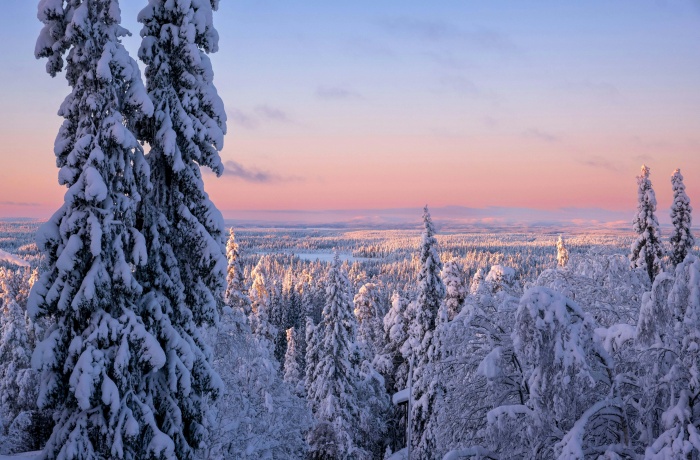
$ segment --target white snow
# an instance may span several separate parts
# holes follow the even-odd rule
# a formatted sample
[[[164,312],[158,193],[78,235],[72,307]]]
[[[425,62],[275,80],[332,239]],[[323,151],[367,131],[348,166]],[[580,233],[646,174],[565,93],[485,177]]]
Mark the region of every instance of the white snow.
[[[21,453],[13,455],[0,455],[0,460],[11,460],[15,459],[34,460],[38,460],[40,457],[41,451],[35,451],[31,452]]]
[[[15,255],[2,250],[0,250],[0,261],[9,262],[22,267],[28,267],[31,265],[19,257]]]
[[[409,393],[409,388],[407,388],[395,393],[392,397],[392,401],[394,405],[404,403],[408,401]]]
[[[387,460],[406,460],[407,458],[407,448],[404,448],[392,454]]]

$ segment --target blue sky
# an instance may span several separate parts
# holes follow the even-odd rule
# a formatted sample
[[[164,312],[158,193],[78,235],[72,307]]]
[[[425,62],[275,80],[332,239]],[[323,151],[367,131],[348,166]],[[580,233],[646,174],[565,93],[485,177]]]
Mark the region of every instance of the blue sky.
[[[221,36],[220,51],[213,58],[217,86],[229,113],[229,133],[222,156],[230,168],[220,180],[207,175],[207,187],[225,215],[241,210],[390,208],[422,205],[484,207],[633,209],[636,196],[634,178],[643,162],[650,164],[661,208],[670,205],[669,175],[678,166],[683,170],[692,202],[700,200],[700,1],[597,1],[575,2],[531,1],[446,1],[264,2],[223,0],[214,20]],[[8,1],[0,25],[4,63],[0,70],[2,159],[6,166],[0,174],[2,214],[47,214],[61,201],[51,144],[61,120],[55,114],[68,89],[62,75],[52,80],[32,54],[40,23],[35,19],[36,1]],[[122,1],[123,23],[134,35],[124,41],[136,57],[139,27],[134,18],[146,1]]]

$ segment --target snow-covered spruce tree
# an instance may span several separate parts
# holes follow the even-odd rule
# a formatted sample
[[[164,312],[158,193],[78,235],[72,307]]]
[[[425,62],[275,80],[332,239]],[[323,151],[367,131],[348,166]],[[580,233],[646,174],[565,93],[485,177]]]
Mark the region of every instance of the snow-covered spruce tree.
[[[461,264],[456,260],[451,260],[445,263],[442,272],[442,278],[446,289],[445,302],[448,313],[448,319],[452,320],[461,310],[468,292],[466,282],[466,276]]]
[[[261,345],[270,351],[270,353],[274,353],[275,341],[277,334],[277,329],[271,324],[269,315],[270,311],[270,296],[266,284],[265,277],[262,271],[262,258],[251,274],[253,281],[250,291],[251,309],[249,316],[252,331]]]
[[[384,348],[375,357],[373,364],[376,369],[384,376],[388,393],[393,394],[406,388],[408,371],[408,363],[401,353],[401,349],[408,338],[408,325],[405,318],[405,313],[407,306],[407,300],[395,291],[392,296],[391,307],[383,319],[384,333]]]
[[[226,129],[226,117],[223,104],[214,87],[212,66],[207,54],[218,51],[218,34],[213,25],[213,14],[219,3],[215,0],[188,0],[182,1],[150,0],[137,17],[142,26],[139,56],[145,65],[146,86],[155,114],[139,123],[139,138],[151,146],[146,158],[150,167],[152,189],[146,197],[140,211],[149,261],[145,268],[137,272],[146,292],[141,307],[144,320],[166,352],[167,362],[163,369],[148,379],[148,392],[153,395],[155,415],[174,444],[174,452],[178,459],[190,459],[205,437],[209,403],[219,393],[220,380],[211,366],[211,354],[198,327],[216,321],[224,293],[227,267],[223,218],[204,190],[201,168],[209,168],[219,175],[223,172],[220,154]]]
[[[372,361],[377,352],[382,348],[383,331],[382,330],[382,319],[383,315],[379,308],[378,289],[377,284],[371,283],[363,284],[354,298],[354,313],[358,321],[357,342],[365,359]]]
[[[353,307],[350,295],[350,287],[346,272],[342,268],[337,253],[327,277],[326,292],[326,302],[321,323],[316,327],[315,336],[307,343],[318,356],[313,379],[309,382],[307,397],[311,402],[316,422],[308,437],[311,458],[317,460],[339,459],[344,460],[368,458],[369,453],[359,446],[360,411],[357,385],[359,377],[355,340],[356,320],[352,311]],[[307,354],[307,369],[313,365],[314,357]]]
[[[660,235],[659,224],[655,214],[657,204],[655,194],[649,177],[651,169],[644,164],[641,169],[641,175],[637,177],[638,189],[638,202],[637,213],[633,222],[633,229],[638,235],[631,248],[630,259],[632,268],[641,268],[645,269],[651,281],[662,271],[662,261],[663,253]]]
[[[640,326],[645,326],[638,338],[640,347],[639,374],[638,385],[642,395],[638,398],[640,439],[646,446],[645,458],[653,459],[674,458],[696,458],[700,447],[697,428],[700,421],[700,351],[700,260],[693,255],[688,255],[676,268],[673,274],[665,273],[657,277],[651,293],[645,294],[643,310],[645,321],[640,317]]]
[[[279,364],[271,355],[269,349],[261,344],[252,333],[243,312],[225,306],[222,311],[218,327],[212,330],[213,334],[211,341],[214,345],[214,367],[224,383],[222,395],[213,414],[214,422],[198,458],[208,460],[304,459],[307,448],[304,436],[311,422],[311,415],[304,400],[293,394],[289,386],[283,382],[279,372]]]
[[[673,190],[673,202],[670,213],[672,222],[674,228],[673,233],[670,239],[671,247],[671,262],[674,267],[681,263],[692,248],[694,244],[694,238],[691,231],[692,219],[691,215],[692,211],[689,198],[686,193],[680,169],[676,169],[671,178]]]
[[[611,359],[594,335],[595,323],[576,303],[547,288],[533,287],[523,295],[516,315],[513,336],[515,354],[522,367],[528,395],[524,404],[504,405],[491,410],[488,415],[488,420],[493,429],[490,447],[500,453],[502,457],[551,458],[584,458],[583,452],[594,451],[605,452],[608,446],[626,443],[626,417],[620,400],[610,390],[613,384]]]
[[[29,320],[26,310],[29,292],[38,276],[37,269],[22,268],[15,270],[0,268],[0,308],[2,312],[0,319],[0,362],[4,364],[0,369],[0,444],[0,454],[5,454],[42,449],[51,433],[53,425],[50,412],[39,410],[36,404],[39,384],[38,374],[31,366],[31,354],[36,345],[35,325]]]
[[[557,265],[562,268],[566,267],[568,263],[569,259],[569,252],[565,245],[565,242],[560,234],[556,243],[557,253]]]
[[[294,328],[290,328],[286,330],[287,350],[285,355],[284,368],[284,381],[296,389],[301,379],[301,372],[299,364],[299,352],[296,345],[295,332]]]
[[[20,398],[22,374],[31,371],[31,350],[29,343],[24,313],[14,299],[5,298],[2,303],[0,321],[0,363],[2,363],[0,370],[0,419],[2,431],[8,430],[12,423],[25,408],[24,401]],[[14,453],[14,449],[7,449],[5,445],[10,441],[1,438],[8,433],[0,432],[0,453],[6,454]]]
[[[226,249],[226,253],[228,262],[227,275],[227,285],[224,298],[226,305],[233,309],[239,309],[247,315],[250,311],[250,302],[245,285],[245,278],[243,266],[239,251],[239,246],[235,240],[235,235],[233,229],[230,229]]]
[[[426,205],[423,216],[424,226],[420,251],[421,267],[418,276],[418,294],[416,300],[409,305],[408,316],[410,320],[408,328],[408,339],[401,351],[407,359],[414,359],[414,377],[412,393],[413,400],[412,411],[409,418],[414,436],[412,441],[419,456],[427,459],[438,458],[439,454],[435,441],[433,429],[435,402],[441,389],[436,375],[435,362],[438,357],[432,344],[437,321],[438,311],[445,296],[445,287],[440,276],[442,265],[438,251],[433,223]]]
[[[156,375],[174,367],[166,367],[166,353],[149,329],[153,324],[141,315],[142,287],[133,275],[146,262],[146,245],[138,228],[136,212],[148,187],[148,166],[132,129],[134,120],[151,114],[154,108],[144,89],[137,66],[119,41],[128,32],[120,26],[120,9],[116,0],[45,0],[40,3],[38,17],[45,24],[36,45],[36,56],[50,59],[46,69],[53,75],[64,68],[62,56],[68,50],[65,68],[71,91],[58,112],[65,118],[54,147],[59,169],[59,183],[68,187],[64,204],[40,230],[37,241],[47,255],[47,270],[33,286],[28,307],[33,320],[51,316],[55,323],[47,330],[33,357],[41,375],[38,406],[55,410],[55,428],[44,450],[44,458],[111,458],[115,459],[180,458],[171,437],[172,427],[158,410],[161,401],[167,399],[161,389],[152,384]],[[178,428],[197,434],[197,425],[179,422]],[[190,388],[179,393],[181,398]]]
[[[316,387],[316,380],[318,376],[318,365],[320,360],[319,349],[319,337],[317,327],[313,322],[312,317],[306,317],[305,334],[306,345],[305,358],[306,364],[304,376],[304,382],[307,399],[311,411],[315,413],[318,405],[316,401],[309,396],[311,389]]]
[[[500,290],[497,296],[487,294],[478,297],[472,294],[467,297],[464,308],[453,320],[438,326],[438,342],[441,346],[440,353],[443,364],[439,376],[445,387],[444,399],[437,400],[437,440],[441,450],[447,450],[478,446],[488,446],[488,412],[501,405],[514,404],[523,404],[527,397],[527,389],[523,378],[521,366],[515,354],[511,335],[515,314],[519,300]],[[484,281],[480,290],[486,290]]]

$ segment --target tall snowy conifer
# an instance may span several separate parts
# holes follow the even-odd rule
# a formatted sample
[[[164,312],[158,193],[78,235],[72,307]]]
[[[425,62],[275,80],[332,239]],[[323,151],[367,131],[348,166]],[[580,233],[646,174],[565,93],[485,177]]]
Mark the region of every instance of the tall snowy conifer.
[[[357,385],[359,378],[358,360],[356,356],[355,333],[357,324],[353,311],[349,280],[336,254],[326,281],[326,302],[321,323],[317,326],[313,340],[317,346],[318,360],[315,371],[315,376],[308,388],[308,393],[317,423],[315,428],[309,433],[309,441],[312,459],[331,459],[347,460],[366,457],[367,453],[359,447],[358,428],[360,421],[360,411],[357,398]],[[307,361],[308,367],[314,361]]]
[[[218,34],[213,25],[213,13],[218,7],[218,0],[150,0],[138,16],[142,39],[139,56],[144,63],[148,94],[154,106],[154,116],[139,122],[139,138],[151,146],[147,158],[151,171],[152,190],[145,199],[141,212],[148,255],[148,265],[139,273],[146,292],[142,307],[146,323],[153,330],[166,353],[167,363],[160,372],[148,379],[148,390],[154,401],[156,418],[160,420],[165,431],[175,445],[175,456],[179,459],[190,459],[206,435],[206,421],[209,411],[208,401],[219,396],[220,380],[211,365],[211,353],[198,329],[200,325],[216,322],[225,287],[227,266],[223,218],[204,190],[201,168],[209,168],[219,176],[224,170],[219,154],[226,129],[226,117],[223,104],[213,84],[213,71],[208,54],[218,51]]]
[[[150,379],[166,364],[166,355],[142,318],[138,304],[143,289],[133,275],[146,261],[144,238],[138,229],[136,212],[148,187],[149,169],[132,129],[134,120],[152,114],[153,106],[142,84],[138,67],[121,44],[120,38],[129,33],[120,26],[120,10],[117,0],[44,0],[39,3],[38,17],[44,25],[36,46],[36,56],[48,58],[47,70],[53,76],[64,68],[63,54],[69,52],[65,63],[66,77],[72,90],[58,112],[65,120],[57,136],[54,148],[59,169],[59,183],[68,187],[64,204],[40,230],[37,240],[47,257],[47,269],[33,287],[28,307],[33,320],[50,316],[55,323],[47,331],[35,354],[35,364],[41,371],[38,406],[55,410],[55,427],[44,452],[45,458],[110,459],[176,458],[173,443],[164,431],[169,430],[155,414]]]
[[[671,257],[671,261],[675,267],[681,263],[692,248],[694,244],[694,238],[691,232],[692,219],[691,216],[692,209],[689,198],[686,193],[680,169],[676,169],[672,175],[673,199],[673,203],[671,209],[671,218],[674,229],[670,241],[672,250]]]
[[[663,254],[661,245],[659,224],[655,214],[657,204],[655,194],[649,177],[650,169],[644,164],[641,169],[641,175],[637,177],[638,187],[638,202],[637,213],[633,222],[633,229],[638,236],[631,248],[630,259],[632,268],[645,268],[651,281],[662,271],[662,260]]]
[[[401,352],[409,359],[414,359],[413,389],[412,394],[413,399],[412,412],[409,417],[412,425],[414,447],[419,451],[421,458],[431,458],[437,454],[433,432],[430,426],[433,420],[436,398],[440,389],[436,388],[435,362],[438,358],[433,342],[437,322],[438,312],[445,296],[445,287],[441,277],[442,263],[438,252],[434,226],[426,205],[423,216],[424,226],[420,251],[421,268],[418,277],[418,297],[409,307],[409,317],[411,321],[408,330],[408,339]]]

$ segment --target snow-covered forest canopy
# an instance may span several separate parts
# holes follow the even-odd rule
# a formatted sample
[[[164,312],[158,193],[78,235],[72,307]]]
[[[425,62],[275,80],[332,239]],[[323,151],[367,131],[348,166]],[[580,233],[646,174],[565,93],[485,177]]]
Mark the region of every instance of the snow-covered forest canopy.
[[[646,269],[633,258],[643,233],[499,233],[440,232],[440,222],[431,224],[433,236],[426,238],[425,230],[231,229],[227,246],[228,272],[218,326],[202,327],[201,335],[212,350],[212,366],[221,379],[222,395],[210,409],[210,421],[196,458],[319,458],[406,458],[407,426],[406,403],[392,404],[391,398],[409,386],[409,362],[413,358],[412,385],[413,421],[411,458],[654,458],[696,457],[700,451],[695,434],[700,418],[693,398],[700,393],[695,379],[700,291],[699,247],[688,245],[683,260],[674,266],[679,228],[657,228],[662,254],[653,284]],[[4,394],[14,395],[3,399],[3,454],[41,449],[53,430],[52,413],[36,406],[36,371],[31,368],[31,353],[48,320],[34,321],[26,314],[27,291],[48,264],[33,241],[40,224],[34,221],[0,222],[0,249],[26,262],[22,267],[10,258],[1,262],[3,313],[2,352]],[[439,301],[429,317],[421,304],[431,290]],[[438,276],[431,282],[421,282],[429,272]],[[688,224],[680,233],[693,236]]]
[[[63,205],[46,221],[0,221],[0,454],[55,460],[309,459],[314,460],[657,458],[700,458],[700,254],[693,235],[691,206],[680,169],[664,184],[674,190],[670,229],[660,227],[651,169],[644,164],[637,179],[638,206],[627,233],[488,233],[444,232],[425,206],[413,230],[245,229],[226,223],[204,188],[203,173],[224,174],[220,156],[228,123],[209,56],[219,50],[214,19],[219,0],[150,0],[139,14],[141,46],[133,58],[120,41],[130,33],[122,27],[118,0],[39,0],[38,17],[43,26],[34,51],[52,77],[64,71],[70,90],[57,114],[64,119],[54,144],[59,183],[66,187]]]

